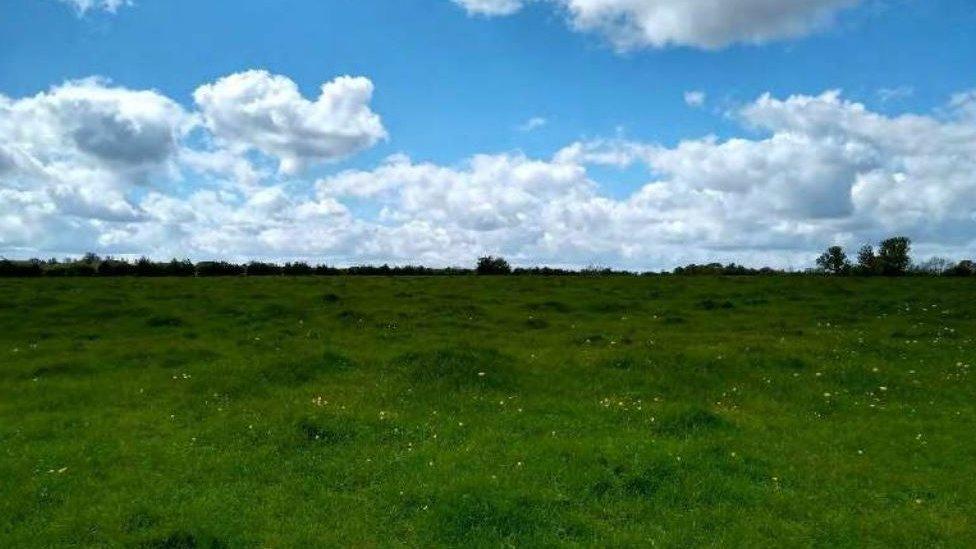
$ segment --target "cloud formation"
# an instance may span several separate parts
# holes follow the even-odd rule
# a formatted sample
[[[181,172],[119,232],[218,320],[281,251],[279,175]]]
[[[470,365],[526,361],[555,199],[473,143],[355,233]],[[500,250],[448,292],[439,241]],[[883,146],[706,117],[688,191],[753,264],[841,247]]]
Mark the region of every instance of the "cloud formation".
[[[578,31],[600,34],[618,50],[688,46],[706,49],[719,49],[736,43],[759,44],[806,35],[828,25],[840,10],[859,4],[860,0],[567,0],[534,0],[552,4],[566,16],[571,27]],[[532,0],[453,0],[472,14],[492,16],[512,15]]]
[[[202,86],[195,91],[194,98],[204,120],[204,124],[218,141],[232,149],[243,152],[254,149],[278,158],[282,172],[294,173],[311,164],[338,160],[370,147],[388,136],[379,116],[372,112],[369,105],[374,89],[371,81],[365,78],[341,77],[322,85],[320,95],[314,102],[304,99],[293,81],[284,76],[272,75],[265,71],[247,71],[222,78],[215,83]]]
[[[127,89],[98,78],[70,81],[34,96],[17,99],[0,96],[0,253],[29,249],[71,252],[79,246],[98,248],[117,234],[121,223],[147,227],[156,220],[151,206],[159,203],[159,193],[181,187],[183,181],[201,179],[251,195],[259,184],[268,184],[272,177],[254,161],[267,157],[281,161],[282,168],[292,172],[311,163],[333,160],[365,148],[386,134],[379,120],[366,106],[373,85],[367,79],[343,77],[324,85],[322,96],[314,103],[303,100],[290,80],[265,73],[250,72],[228,77],[198,90],[202,112],[192,112],[156,91]],[[158,239],[169,238],[179,247],[181,231],[157,232]],[[244,81],[244,85],[228,89],[228,83]],[[258,150],[256,160],[247,153]],[[192,203],[182,205],[185,213]]]
[[[279,173],[251,157],[323,161],[335,150],[333,134],[380,135],[361,115],[362,92],[349,101],[301,99],[293,87],[269,75],[245,73],[259,85],[232,86],[233,94],[220,90],[225,80],[209,85],[199,113],[189,112],[158,92],[129,90],[98,80],[72,81],[30,98],[0,98],[0,254],[21,256],[83,251],[170,256],[328,260],[343,263],[371,262],[469,264],[481,253],[501,254],[520,264],[586,265],[599,264],[633,268],[661,268],[692,261],[716,260],[805,266],[821,247],[834,243],[855,246],[893,233],[915,238],[922,252],[972,257],[976,249],[976,148],[975,93],[961,92],[935,114],[883,115],[832,90],[819,95],[762,96],[731,113],[750,137],[690,139],[671,146],[617,139],[572,142],[548,158],[533,158],[519,152],[474,155],[450,166],[394,155],[372,168],[343,171],[314,181]],[[646,183],[627,197],[612,197],[594,174],[612,178],[613,168],[644,169]],[[322,109],[325,129],[294,118],[294,109]],[[336,131],[334,112],[350,122],[347,132]]]

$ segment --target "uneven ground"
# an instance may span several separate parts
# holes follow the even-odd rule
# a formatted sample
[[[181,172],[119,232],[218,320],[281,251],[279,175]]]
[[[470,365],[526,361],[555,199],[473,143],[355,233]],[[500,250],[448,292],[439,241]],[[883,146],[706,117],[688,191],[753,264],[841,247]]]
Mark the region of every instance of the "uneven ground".
[[[467,545],[724,546],[973,546],[976,542],[976,316],[976,285],[967,280],[832,280],[812,278],[467,278],[332,278],[308,279],[84,279],[0,281],[0,546],[125,545],[160,547]]]

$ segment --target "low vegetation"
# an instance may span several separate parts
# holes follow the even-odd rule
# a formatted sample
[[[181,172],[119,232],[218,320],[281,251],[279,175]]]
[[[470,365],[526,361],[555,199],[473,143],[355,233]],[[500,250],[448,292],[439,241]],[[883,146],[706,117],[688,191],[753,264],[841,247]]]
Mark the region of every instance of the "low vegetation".
[[[967,280],[943,278],[787,277],[348,277],[276,277],[221,278],[80,277],[0,280],[0,546],[265,547],[314,546],[821,546],[965,547],[976,544],[976,438],[975,362],[976,288]]]

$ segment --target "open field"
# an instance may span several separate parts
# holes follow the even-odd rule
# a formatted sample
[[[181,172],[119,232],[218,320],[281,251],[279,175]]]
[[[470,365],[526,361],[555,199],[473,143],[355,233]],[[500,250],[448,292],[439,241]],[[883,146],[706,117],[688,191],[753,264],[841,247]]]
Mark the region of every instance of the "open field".
[[[721,278],[333,278],[119,279],[0,280],[0,547],[90,545],[165,547],[339,545],[366,546],[412,545],[787,546],[971,546],[976,543],[976,383],[976,285],[967,280],[925,279]]]

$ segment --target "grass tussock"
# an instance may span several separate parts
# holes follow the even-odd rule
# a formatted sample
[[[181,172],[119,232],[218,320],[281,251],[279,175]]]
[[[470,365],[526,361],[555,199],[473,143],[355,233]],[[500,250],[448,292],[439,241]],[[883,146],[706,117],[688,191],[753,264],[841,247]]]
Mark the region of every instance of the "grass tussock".
[[[514,361],[511,357],[493,349],[463,346],[438,349],[431,351],[406,353],[393,361],[398,367],[404,369],[409,379],[415,387],[421,390],[428,388],[456,390],[475,389],[502,389],[511,388],[515,385]]]

